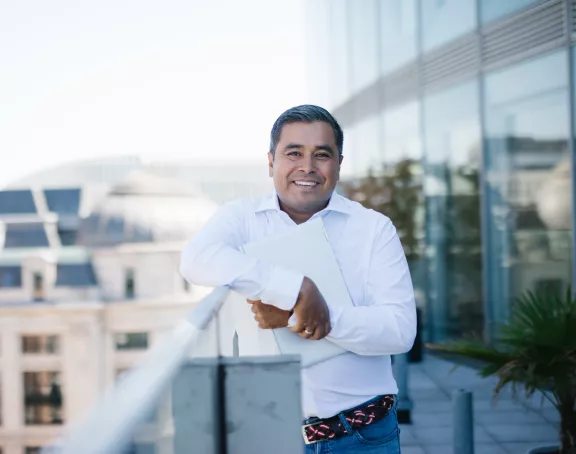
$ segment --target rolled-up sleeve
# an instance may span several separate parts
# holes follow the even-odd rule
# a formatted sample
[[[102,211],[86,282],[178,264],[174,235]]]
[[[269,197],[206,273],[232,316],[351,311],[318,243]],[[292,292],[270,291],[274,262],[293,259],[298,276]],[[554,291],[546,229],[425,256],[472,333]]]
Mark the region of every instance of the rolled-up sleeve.
[[[388,218],[381,216],[377,223],[373,244],[366,287],[367,305],[348,307],[336,305],[337,309],[332,312],[331,317],[333,327],[328,339],[346,349],[360,355],[388,355],[405,353],[411,349],[416,335],[416,310],[413,286],[406,258],[395,228]]]
[[[248,240],[246,221],[246,216],[251,216],[255,214],[240,202],[231,202],[221,207],[218,211],[191,240],[182,251],[180,263],[180,274],[189,282],[196,285],[213,287],[218,286],[227,286],[246,298],[274,305],[283,310],[291,310],[297,300],[303,278],[302,274],[270,264],[244,254],[240,249]]]

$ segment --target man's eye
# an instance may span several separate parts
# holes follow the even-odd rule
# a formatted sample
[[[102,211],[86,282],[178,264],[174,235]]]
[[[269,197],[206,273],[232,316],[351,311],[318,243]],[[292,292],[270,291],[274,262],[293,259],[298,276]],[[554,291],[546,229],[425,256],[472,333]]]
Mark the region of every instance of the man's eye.
[[[300,153],[296,151],[291,151],[293,152],[289,152],[288,155],[289,156],[299,156],[300,154]]]
[[[315,155],[320,158],[330,158],[330,155],[326,153],[322,153]]]

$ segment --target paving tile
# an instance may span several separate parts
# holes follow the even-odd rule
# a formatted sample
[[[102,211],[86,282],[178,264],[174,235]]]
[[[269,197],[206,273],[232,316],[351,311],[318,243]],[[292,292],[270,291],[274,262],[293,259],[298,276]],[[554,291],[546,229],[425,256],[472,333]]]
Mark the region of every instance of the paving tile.
[[[406,447],[402,445],[401,450],[402,454],[427,454],[421,447],[417,446],[406,446]]]
[[[508,400],[497,401],[495,402],[491,400],[485,400],[475,399],[473,403],[473,407],[475,410],[484,411],[488,410],[495,412],[509,410],[515,410],[522,411],[525,407],[520,403],[514,401]]]
[[[557,439],[557,429],[553,426],[549,424],[484,424],[483,426],[490,435],[499,442],[528,442],[553,440]]]
[[[508,454],[505,450],[494,443],[476,443],[474,446],[474,454]],[[450,444],[445,444],[443,445],[428,446],[424,447],[426,454],[458,454],[453,452],[453,446]],[[404,454],[404,450],[402,450],[402,454]]]
[[[400,428],[400,438],[401,446],[406,446],[417,445],[419,444],[408,427],[402,426]]]
[[[442,401],[438,402],[430,401],[417,401],[419,402],[414,401],[414,412],[427,413],[431,412],[438,413],[446,413],[452,411],[452,403],[449,401]]]
[[[421,445],[426,446],[437,444],[445,444],[448,442],[452,442],[453,436],[453,427],[412,427],[411,431],[415,438]],[[474,435],[474,443],[490,443],[495,441],[483,428],[479,426],[475,426]]]
[[[556,444],[553,440],[549,442],[536,442],[528,443],[524,442],[508,443],[501,444],[508,454],[525,454],[528,450],[536,447],[545,446],[552,446]]]
[[[453,422],[452,413],[446,413],[430,412],[428,413],[414,412],[412,416],[412,422],[415,427],[441,427],[452,426]]]
[[[545,423],[547,422],[543,415],[531,410],[525,409],[521,410],[513,410],[491,411],[479,411],[474,414],[474,421],[482,425],[487,424],[504,424],[508,423],[527,424],[532,424]]]
[[[429,401],[450,401],[450,398],[443,392],[437,389],[418,389],[414,390],[410,390],[410,397],[414,403],[417,403]]]

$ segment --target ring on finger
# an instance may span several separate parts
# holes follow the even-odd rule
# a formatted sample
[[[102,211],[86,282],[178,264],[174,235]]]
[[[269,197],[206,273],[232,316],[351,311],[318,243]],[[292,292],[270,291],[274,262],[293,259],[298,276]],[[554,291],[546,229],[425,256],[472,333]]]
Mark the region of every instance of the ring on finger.
[[[305,334],[309,335],[313,335],[314,333],[313,329],[311,332],[309,329],[306,329],[304,330]]]

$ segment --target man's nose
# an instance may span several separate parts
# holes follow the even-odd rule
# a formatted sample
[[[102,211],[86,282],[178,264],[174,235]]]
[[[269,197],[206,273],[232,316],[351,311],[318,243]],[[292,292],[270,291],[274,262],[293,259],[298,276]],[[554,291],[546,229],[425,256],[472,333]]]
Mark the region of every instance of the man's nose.
[[[301,161],[301,171],[303,171],[307,173],[313,173],[315,170],[315,165],[314,160],[312,155],[304,155]]]

